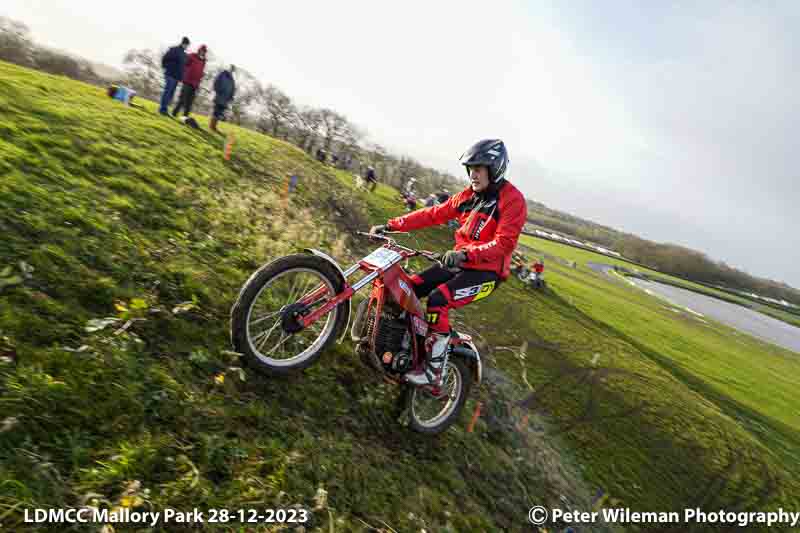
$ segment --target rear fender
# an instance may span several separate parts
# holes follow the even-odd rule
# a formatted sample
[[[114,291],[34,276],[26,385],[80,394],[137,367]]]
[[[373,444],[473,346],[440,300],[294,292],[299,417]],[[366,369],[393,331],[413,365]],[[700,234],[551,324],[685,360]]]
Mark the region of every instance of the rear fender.
[[[328,255],[318,250],[310,248],[305,248],[304,252],[309,253],[322,258],[328,262],[333,266],[341,281],[342,285],[346,285],[346,280],[344,272],[335,260]],[[346,321],[345,326],[340,333],[337,344],[341,343],[349,329],[350,323],[352,300],[352,298],[349,298],[345,307]]]

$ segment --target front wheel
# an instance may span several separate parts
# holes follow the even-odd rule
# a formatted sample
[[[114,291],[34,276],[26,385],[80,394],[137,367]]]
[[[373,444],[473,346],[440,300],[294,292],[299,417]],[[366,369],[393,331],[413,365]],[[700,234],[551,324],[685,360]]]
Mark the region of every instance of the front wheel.
[[[410,428],[417,432],[431,435],[443,432],[456,422],[462,411],[472,384],[471,375],[465,363],[461,359],[450,357],[447,363],[447,374],[438,395],[434,395],[427,387],[413,387],[406,393],[406,402],[410,417]]]
[[[303,316],[322,306],[343,290],[343,281],[331,264],[322,258],[306,254],[294,254],[280,258],[256,271],[244,285],[231,311],[231,339],[235,350],[243,354],[248,365],[261,372],[270,375],[282,375],[309,367],[332,342],[345,325],[347,319],[346,302],[334,307],[305,329],[300,321]]]

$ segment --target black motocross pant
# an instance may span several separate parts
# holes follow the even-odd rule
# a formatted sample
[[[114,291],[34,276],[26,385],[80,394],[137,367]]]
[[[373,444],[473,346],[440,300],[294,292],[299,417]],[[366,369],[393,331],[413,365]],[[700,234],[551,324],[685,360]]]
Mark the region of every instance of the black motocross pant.
[[[447,333],[450,329],[448,314],[449,310],[461,307],[489,296],[499,285],[501,281],[495,272],[472,270],[462,270],[455,273],[438,266],[434,266],[410,277],[414,285],[415,294],[420,298],[428,296],[427,307],[427,320],[431,331],[438,333]]]
[[[185,117],[188,116],[191,111],[195,97],[197,89],[189,84],[183,82],[181,89],[179,100],[173,111],[173,116],[176,116],[183,107]]]

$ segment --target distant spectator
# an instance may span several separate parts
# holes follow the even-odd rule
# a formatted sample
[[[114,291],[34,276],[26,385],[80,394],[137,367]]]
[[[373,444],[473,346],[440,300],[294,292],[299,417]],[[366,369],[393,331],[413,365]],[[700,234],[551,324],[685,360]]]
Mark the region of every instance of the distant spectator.
[[[437,199],[436,194],[432,193],[428,195],[424,201],[424,206],[427,207],[431,207],[437,204]]]
[[[444,203],[450,198],[450,194],[445,190],[443,189],[441,192],[436,195],[436,199],[439,204]]]
[[[176,117],[182,108],[185,116],[189,116],[197,90],[203,78],[206,64],[206,55],[207,49],[206,45],[201,45],[196,53],[190,54],[186,62],[179,101],[171,114]]]
[[[533,279],[534,283],[537,287],[541,287],[543,283],[543,279],[544,263],[543,259],[538,259],[533,266]]]
[[[377,177],[374,169],[372,166],[368,166],[366,171],[366,175],[367,187],[370,191],[374,191],[377,185]]]
[[[181,44],[170,48],[162,58],[162,65],[165,75],[165,85],[161,96],[159,112],[163,115],[168,115],[168,108],[171,104],[178,82],[182,80],[187,57],[185,50],[189,46],[190,42],[187,37],[183,37]]]
[[[326,163],[326,152],[323,148],[319,148],[316,153],[317,160],[322,163]]]
[[[405,196],[416,195],[415,186],[417,181],[415,177],[411,177],[406,183],[401,194]]]
[[[212,131],[218,132],[217,125],[218,121],[223,120],[225,112],[228,106],[233,100],[236,90],[235,81],[233,75],[235,71],[235,66],[231,64],[230,68],[219,73],[215,79],[213,88],[215,92],[213,115],[209,126]]]

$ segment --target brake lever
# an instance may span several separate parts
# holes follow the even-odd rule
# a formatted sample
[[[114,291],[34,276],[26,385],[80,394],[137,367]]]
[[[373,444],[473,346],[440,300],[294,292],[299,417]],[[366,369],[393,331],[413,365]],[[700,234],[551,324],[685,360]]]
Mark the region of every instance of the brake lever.
[[[375,234],[367,232],[357,231],[356,234],[361,236],[365,236],[371,240],[387,240],[389,239],[382,234]]]

